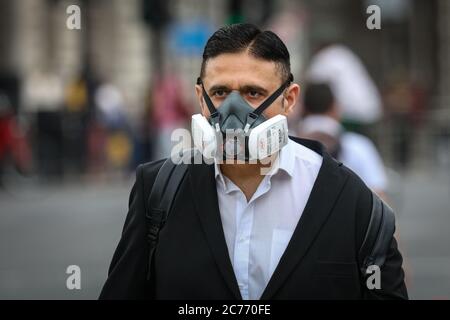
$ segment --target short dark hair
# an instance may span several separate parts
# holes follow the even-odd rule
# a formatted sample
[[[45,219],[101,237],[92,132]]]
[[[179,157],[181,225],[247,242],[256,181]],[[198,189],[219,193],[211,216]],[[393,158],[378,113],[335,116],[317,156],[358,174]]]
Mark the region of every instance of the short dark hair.
[[[327,83],[311,83],[307,84],[304,92],[303,102],[304,106],[304,114],[322,114],[330,111],[332,107],[335,100],[332,91],[330,87]]]
[[[291,75],[290,64],[290,56],[287,48],[281,39],[274,33],[270,31],[262,31],[253,24],[242,23],[225,26],[219,29],[210,37],[205,46],[203,54],[200,77],[203,78],[207,61],[224,53],[238,53],[246,50],[255,57],[270,61],[274,61],[279,68],[283,82],[287,81]]]

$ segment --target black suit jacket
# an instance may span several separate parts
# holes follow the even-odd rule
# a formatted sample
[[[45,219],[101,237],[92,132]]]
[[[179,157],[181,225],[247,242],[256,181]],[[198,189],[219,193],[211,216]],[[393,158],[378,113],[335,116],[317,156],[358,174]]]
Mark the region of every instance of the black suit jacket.
[[[229,256],[219,212],[213,165],[200,164],[190,165],[187,174],[182,183],[165,226],[161,231],[154,259],[154,278],[151,282],[146,280],[146,276],[149,250],[146,238],[146,226],[145,215],[148,197],[157,173],[164,161],[160,160],[138,166],[136,181],[131,192],[128,212],[120,241],[112,259],[107,280],[100,295],[100,299],[242,299]],[[358,176],[328,155],[318,143],[309,140],[293,139],[297,142],[309,147],[323,156],[323,163],[302,216],[288,245],[261,298],[266,299],[347,299],[380,298],[407,298],[401,254],[393,237],[385,264],[381,267],[381,289],[369,290],[362,279],[359,269],[357,255],[367,229],[372,205],[372,194]]]

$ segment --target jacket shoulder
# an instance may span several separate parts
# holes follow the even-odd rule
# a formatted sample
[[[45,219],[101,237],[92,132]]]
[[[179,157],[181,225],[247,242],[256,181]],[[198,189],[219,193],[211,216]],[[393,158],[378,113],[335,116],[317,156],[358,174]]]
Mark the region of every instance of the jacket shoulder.
[[[348,168],[345,164],[341,164],[338,169],[340,172],[348,177],[347,188],[351,188],[352,193],[353,191],[360,201],[362,201],[369,207],[371,207],[372,201],[372,191],[366,184],[359,175],[355,173],[352,169]]]
[[[160,169],[164,163],[166,159],[161,159],[155,161],[147,162],[139,165],[136,170],[136,180],[138,187],[144,188],[144,194],[149,194],[158,173]]]
[[[143,163],[139,165],[138,164],[137,171],[141,171],[141,175],[142,173],[144,177],[147,177],[156,176],[156,175],[166,159],[159,159],[161,160],[157,160],[144,163]]]

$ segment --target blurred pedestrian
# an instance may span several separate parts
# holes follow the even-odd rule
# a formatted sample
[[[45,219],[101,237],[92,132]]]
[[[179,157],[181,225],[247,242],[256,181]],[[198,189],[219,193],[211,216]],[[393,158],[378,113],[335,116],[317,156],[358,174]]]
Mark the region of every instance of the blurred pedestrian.
[[[327,44],[322,46],[318,52],[313,57],[307,72],[307,80],[311,82],[325,82],[329,84],[337,102],[341,114],[342,120],[345,126],[355,131],[359,131],[366,126],[379,120],[382,116],[382,106],[379,92],[369,74],[360,59],[346,46],[339,44]]]
[[[425,93],[422,87],[412,82],[404,72],[397,72],[392,74],[389,80],[387,81],[383,91],[383,96],[386,108],[386,122],[390,124],[391,134],[390,145],[394,158],[394,162],[399,169],[407,169],[413,157],[413,150],[415,139],[415,135],[425,119],[426,112],[427,98]]]
[[[65,91],[65,110],[63,119],[64,141],[64,155],[65,169],[73,170],[77,174],[81,174],[85,172],[87,159],[87,131],[89,111],[88,108],[88,91],[86,82],[82,77],[78,77],[69,83]]]
[[[9,97],[4,93],[0,92],[0,185],[2,185],[4,175],[6,170],[12,169],[21,174],[27,174],[31,172],[32,166],[32,158],[30,146],[28,142],[26,134],[22,129],[14,112]]]
[[[59,76],[47,71],[36,71],[26,81],[24,87],[24,100],[25,112],[34,117],[35,130],[37,131],[35,137],[35,145],[39,172],[45,179],[58,180],[62,178],[63,170],[63,141],[62,112],[64,101],[64,90],[62,80]]]
[[[129,165],[131,160],[133,144],[131,139],[128,121],[125,109],[125,101],[122,93],[118,87],[111,83],[105,82],[98,87],[95,93],[96,113],[98,121],[105,130],[106,135],[103,147],[103,151],[106,155],[107,167],[112,172],[120,172],[125,173]]]
[[[156,133],[155,140],[155,148],[153,156],[157,159],[170,156],[173,145],[171,140],[171,136],[174,130],[180,128],[185,128],[188,124],[193,111],[190,105],[186,103],[182,94],[183,90],[182,84],[178,77],[166,71],[164,74],[155,78],[154,85],[151,92],[152,106],[152,131]]]
[[[322,142],[333,156],[342,162],[360,176],[363,181],[375,192],[381,197],[386,198],[385,194],[387,189],[387,178],[382,159],[375,146],[369,138],[360,134],[348,131],[340,124],[341,116],[341,110],[335,98],[329,85],[325,83],[312,83],[308,85],[304,91],[302,117],[299,127],[299,136],[315,140]]]

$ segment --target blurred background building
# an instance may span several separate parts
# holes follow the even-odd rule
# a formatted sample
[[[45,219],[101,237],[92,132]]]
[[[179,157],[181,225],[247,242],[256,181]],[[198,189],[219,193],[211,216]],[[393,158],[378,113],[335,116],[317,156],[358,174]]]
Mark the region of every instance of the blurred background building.
[[[168,155],[171,146],[170,135],[174,128],[189,127],[190,115],[198,109],[193,88],[199,72],[202,50],[209,36],[221,25],[236,22],[250,22],[274,31],[285,41],[291,54],[292,72],[300,86],[308,81],[314,59],[327,47],[338,44],[347,50],[373,85],[376,109],[372,116],[364,112],[358,117],[344,116],[343,127],[369,137],[378,149],[385,165],[389,183],[387,195],[399,214],[401,239],[406,253],[406,263],[413,298],[450,298],[450,251],[444,244],[450,242],[446,227],[450,221],[448,206],[450,187],[450,3],[446,0],[279,0],[0,0],[0,180],[0,298],[95,298],[106,276],[106,269],[118,239],[126,210],[127,196],[132,182],[134,169],[138,164]],[[70,264],[79,264],[86,273],[86,287],[78,293],[65,289],[65,268]],[[373,4],[381,8],[381,30],[370,30],[366,27],[367,7]],[[76,4],[81,8],[81,30],[69,30],[66,25],[68,6]],[[289,119],[292,128],[298,127],[300,111]],[[352,83],[360,81],[350,77],[348,89]]]
[[[176,77],[181,90],[176,90],[184,105],[174,107],[178,113],[191,112],[196,106],[192,89],[199,67],[203,45],[214,30],[223,23],[247,21],[275,30],[286,42],[291,52],[293,69],[296,78],[301,84],[311,58],[319,47],[331,43],[345,44],[361,59],[382,95],[383,101],[382,117],[374,118],[368,131],[381,149],[387,161],[403,168],[415,161],[428,161],[431,154],[444,161],[448,161],[441,149],[433,150],[429,140],[447,135],[449,114],[448,92],[449,82],[449,30],[448,25],[449,5],[446,1],[382,0],[348,1],[297,1],[249,0],[245,1],[217,0],[202,1],[114,0],[104,1],[27,0],[13,1],[1,0],[0,7],[5,16],[0,31],[0,89],[7,97],[15,114],[21,120],[21,129],[37,130],[35,138],[43,144],[50,135],[40,138],[47,123],[53,123],[54,129],[50,136],[61,135],[43,149],[53,150],[55,157],[74,157],[73,152],[65,152],[67,141],[79,141],[84,146],[75,153],[84,153],[87,158],[78,161],[89,162],[89,154],[82,151],[100,141],[91,141],[91,133],[97,129],[92,120],[97,114],[97,105],[94,98],[95,92],[102,83],[112,85],[122,97],[124,122],[129,124],[129,135],[133,136],[130,160],[133,164],[153,158],[151,152],[158,149],[158,141],[145,141],[158,135],[159,125],[152,121],[152,115],[158,108],[154,103],[152,92],[164,75]],[[82,13],[82,30],[70,30],[65,27],[68,16],[66,9],[71,4],[79,5]],[[381,7],[381,30],[370,30],[365,27],[368,16],[366,9],[372,3]],[[52,173],[64,172],[66,165],[56,163]],[[38,159],[39,147],[35,147],[34,160]]]

